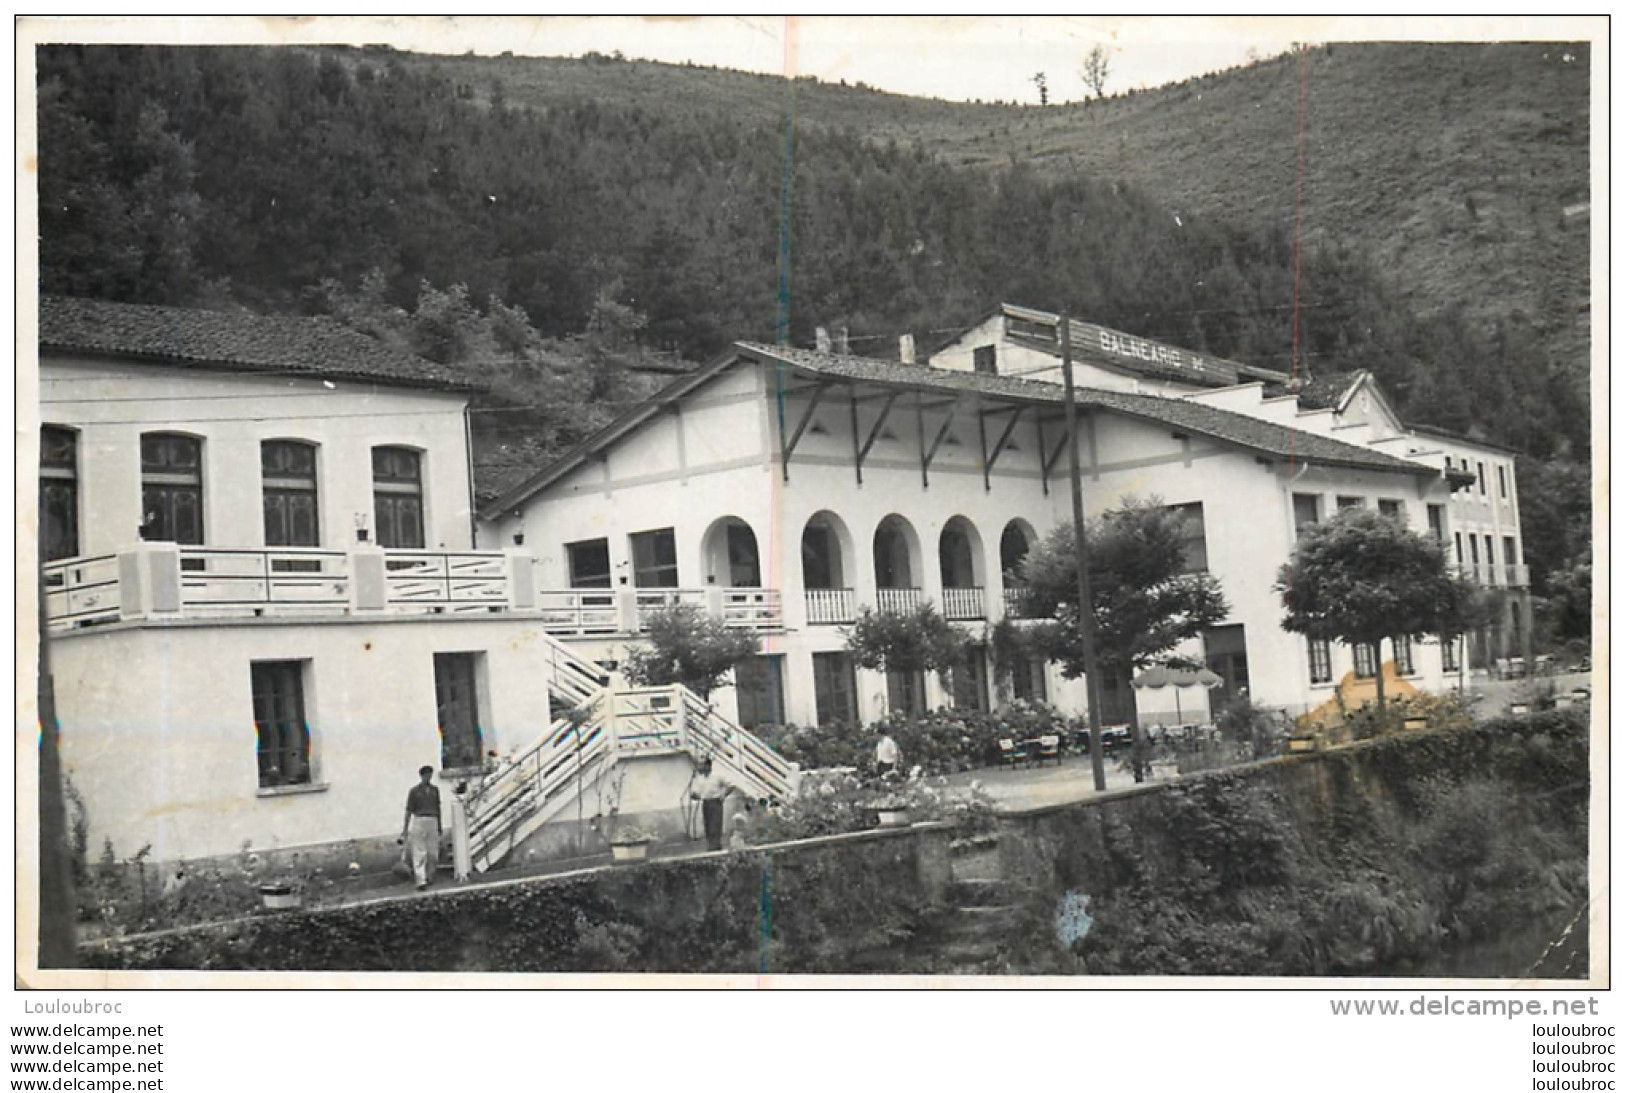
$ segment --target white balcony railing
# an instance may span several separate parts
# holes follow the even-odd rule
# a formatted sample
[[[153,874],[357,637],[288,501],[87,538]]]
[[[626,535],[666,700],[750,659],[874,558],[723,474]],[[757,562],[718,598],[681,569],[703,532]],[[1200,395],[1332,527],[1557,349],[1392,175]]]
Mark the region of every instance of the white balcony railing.
[[[981,587],[945,587],[942,591],[943,614],[946,619],[961,621],[982,619],[986,617],[986,601],[985,590]]]
[[[283,616],[334,616],[391,613],[494,612],[533,609],[528,556],[513,552],[388,551],[362,545],[346,551],[311,548],[221,548],[160,543],[138,543],[111,555],[57,560],[44,568],[44,587],[49,626],[57,631],[122,620]]]
[[[543,629],[557,636],[585,636],[614,634],[620,630],[620,613],[616,593],[611,590],[572,590],[539,590],[537,598]]]
[[[828,625],[849,623],[855,620],[855,597],[853,589],[805,589],[805,596],[807,621],[809,625]]]
[[[781,593],[776,589],[752,588],[726,588],[721,590],[721,615],[726,626],[738,628],[764,630],[783,628],[783,611]]]
[[[220,548],[144,542],[114,554],[54,561],[44,568],[44,590],[49,626],[62,630],[121,620],[425,613],[513,613],[539,619],[544,630],[558,636],[590,636],[641,632],[650,611],[676,602],[692,603],[729,626],[756,631],[783,628],[782,596],[778,589],[755,588],[534,590],[531,557],[523,552],[388,550],[365,546],[346,551],[309,548]]]
[[[927,602],[922,588],[878,588],[876,592],[876,605],[881,612],[905,614],[916,610]]]
[[[1023,602],[1024,588],[1006,586],[1003,590],[1004,615],[1008,618],[1025,618],[1029,615]]]
[[[761,630],[783,629],[782,599],[779,590],[758,588],[709,588],[705,589],[659,589],[541,590],[537,594],[544,629],[555,636],[587,636],[642,632],[653,612],[678,603],[690,603],[734,628]]]

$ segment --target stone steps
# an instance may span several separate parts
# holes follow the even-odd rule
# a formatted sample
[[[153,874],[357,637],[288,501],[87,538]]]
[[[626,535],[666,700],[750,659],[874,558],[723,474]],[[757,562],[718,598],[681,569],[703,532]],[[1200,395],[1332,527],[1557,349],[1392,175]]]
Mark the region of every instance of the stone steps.
[[[996,832],[956,840],[951,847],[952,882],[947,893],[950,908],[932,950],[931,961],[937,974],[1002,974],[1010,971],[1002,952],[1003,939],[1007,936],[1012,915],[1020,914],[1020,905],[1011,901],[1012,889],[1001,874]]]

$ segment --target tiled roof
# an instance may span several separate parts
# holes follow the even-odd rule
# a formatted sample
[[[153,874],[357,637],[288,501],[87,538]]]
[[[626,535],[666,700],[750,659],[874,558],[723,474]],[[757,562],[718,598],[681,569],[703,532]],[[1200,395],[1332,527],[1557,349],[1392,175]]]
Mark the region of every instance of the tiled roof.
[[[1186,432],[1236,444],[1268,455],[1321,464],[1412,474],[1438,475],[1436,469],[1369,449],[1190,400],[1080,387],[1075,394],[1079,408],[1104,410],[1159,423]],[[818,353],[810,350],[739,342],[739,347],[756,356],[775,359],[804,372],[863,382],[978,394],[994,398],[1060,406],[1064,401],[1064,388],[1054,383],[970,372],[944,370],[875,359]]]
[[[82,298],[41,296],[39,342],[42,349],[124,357],[174,365],[238,371],[289,374],[466,391],[474,386],[450,369],[413,355],[391,349],[373,338],[327,318],[260,315],[112,302]]]

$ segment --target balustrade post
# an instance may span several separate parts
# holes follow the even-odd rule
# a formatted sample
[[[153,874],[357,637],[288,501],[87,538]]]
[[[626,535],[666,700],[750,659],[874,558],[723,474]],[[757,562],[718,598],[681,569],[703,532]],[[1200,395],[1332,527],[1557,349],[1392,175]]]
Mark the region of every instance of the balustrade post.
[[[640,633],[641,627],[638,611],[636,590],[622,588],[615,591],[618,628],[623,633]]]
[[[504,551],[505,579],[508,608],[512,610],[534,610],[538,605],[533,556],[527,551],[510,548]]]
[[[352,612],[383,611],[387,605],[386,552],[375,545],[358,543],[348,549],[348,562],[351,570],[350,591],[350,608]]]
[[[120,616],[126,618],[178,614],[181,610],[181,573],[179,544],[170,542],[142,542],[118,553]]]
[[[722,588],[715,586],[707,586],[704,590],[704,603],[705,609],[710,616],[717,619],[726,621],[726,599]]]

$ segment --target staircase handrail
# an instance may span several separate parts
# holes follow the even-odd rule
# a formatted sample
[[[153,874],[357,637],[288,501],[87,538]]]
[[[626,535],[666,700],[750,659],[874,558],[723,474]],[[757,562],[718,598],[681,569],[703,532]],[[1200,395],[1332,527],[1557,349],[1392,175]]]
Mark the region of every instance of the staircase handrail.
[[[684,732],[694,749],[721,760],[730,771],[748,782],[756,797],[783,800],[791,795],[792,765],[757,736],[723,717],[713,706],[685,687],[675,684],[684,712]]]

